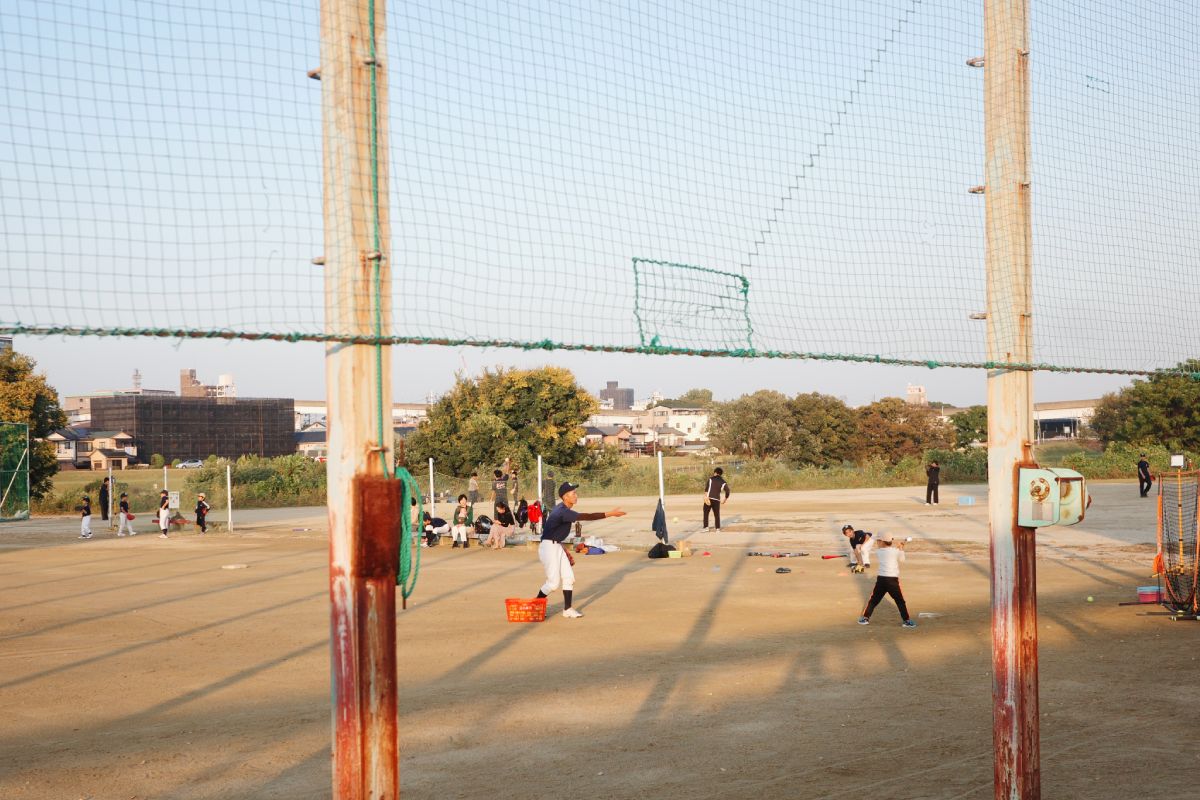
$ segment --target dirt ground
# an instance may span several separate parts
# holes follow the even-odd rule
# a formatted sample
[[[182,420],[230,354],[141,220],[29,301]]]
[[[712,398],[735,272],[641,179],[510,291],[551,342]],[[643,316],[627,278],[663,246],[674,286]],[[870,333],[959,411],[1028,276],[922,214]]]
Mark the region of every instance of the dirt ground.
[[[591,524],[588,533],[637,549],[580,560],[576,603],[586,618],[519,625],[505,622],[502,598],[533,595],[543,579],[534,550],[426,549],[415,598],[398,619],[403,797],[409,798],[990,798],[991,740],[986,507],[983,487],[945,487],[942,506],[925,507],[916,488],[733,495],[722,535],[697,533],[697,498],[668,498],[673,535],[713,555],[655,562],[644,557],[653,499],[582,499],[581,511],[624,506],[631,516]],[[233,535],[78,539],[74,518],[40,519],[0,527],[0,798],[123,800],[153,798],[324,798],[330,796],[327,550],[323,509],[247,512]],[[1092,485],[1096,502],[1081,526],[1038,534],[1043,797],[1124,798],[1193,794],[1200,762],[1196,736],[1198,625],[1146,614],[1154,607],[1118,606],[1150,579],[1155,519],[1153,500],[1140,500],[1132,484]],[[916,630],[901,629],[895,607],[886,599],[868,628],[854,623],[874,579],[847,574],[844,559],[820,560],[819,555],[845,552],[837,529],[847,520],[869,530],[915,536],[901,580],[913,614],[924,613]],[[747,558],[747,550],[808,550],[808,558]],[[957,505],[960,494],[977,497],[976,506]]]

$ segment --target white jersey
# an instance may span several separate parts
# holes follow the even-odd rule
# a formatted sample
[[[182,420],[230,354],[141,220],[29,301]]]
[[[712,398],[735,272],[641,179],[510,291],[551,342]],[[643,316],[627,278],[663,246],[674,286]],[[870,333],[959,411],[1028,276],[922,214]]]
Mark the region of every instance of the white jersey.
[[[905,558],[904,550],[899,547],[894,545],[877,547],[874,551],[875,558],[878,563],[877,575],[881,577],[899,577],[900,570],[899,565]]]

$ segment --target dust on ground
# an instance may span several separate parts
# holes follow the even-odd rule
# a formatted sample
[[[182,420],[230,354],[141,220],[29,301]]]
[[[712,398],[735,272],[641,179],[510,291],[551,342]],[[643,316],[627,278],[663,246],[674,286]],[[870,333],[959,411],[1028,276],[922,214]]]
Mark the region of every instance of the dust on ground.
[[[646,560],[654,498],[581,499],[582,511],[624,506],[631,516],[590,524],[587,532],[629,549],[579,560],[576,598],[586,618],[565,621],[557,593],[545,624],[507,624],[502,599],[533,596],[542,580],[535,550],[426,549],[416,595],[397,621],[401,698],[402,797],[411,798],[523,798],[545,796],[612,798],[990,798],[991,726],[986,497],[984,487],[943,487],[941,506],[926,507],[918,488],[733,495],[721,534],[698,531],[699,496],[667,498],[672,536],[711,556]],[[77,538],[76,519],[42,519],[0,527],[0,798],[329,798],[328,544],[323,509],[237,512],[236,534]],[[1121,798],[1192,793],[1200,755],[1194,740],[1198,625],[1146,614],[1154,607],[1122,606],[1149,577],[1155,522],[1153,500],[1139,500],[1132,484],[1093,485],[1096,501],[1082,525],[1038,534],[1043,796],[1059,798]],[[887,599],[866,628],[854,624],[873,579],[847,573],[843,545],[838,529],[846,520],[868,530],[914,537],[901,579],[913,613],[921,626],[905,631]],[[764,550],[806,551],[809,557],[773,560],[744,554]]]

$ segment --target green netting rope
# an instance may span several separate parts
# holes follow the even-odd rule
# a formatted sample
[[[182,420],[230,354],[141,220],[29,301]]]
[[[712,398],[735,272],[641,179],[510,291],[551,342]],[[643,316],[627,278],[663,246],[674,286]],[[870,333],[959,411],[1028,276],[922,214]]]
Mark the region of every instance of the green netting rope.
[[[420,514],[425,510],[420,500],[420,489],[413,477],[405,467],[398,467],[395,471],[395,478],[401,482],[399,541],[399,552],[397,570],[396,585],[400,587],[402,597],[405,602],[414,591],[419,572],[421,556],[421,547],[413,547],[411,499],[416,497]]]

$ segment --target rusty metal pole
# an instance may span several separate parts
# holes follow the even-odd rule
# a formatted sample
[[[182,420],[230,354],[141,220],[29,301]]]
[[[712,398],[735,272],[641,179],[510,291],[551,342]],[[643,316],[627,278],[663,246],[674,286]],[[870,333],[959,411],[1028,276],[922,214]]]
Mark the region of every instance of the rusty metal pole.
[[[1037,800],[1040,796],[1040,766],[1036,584],[1034,529],[1017,526],[1017,482],[1019,466],[1032,464],[1032,375],[1028,371],[993,368],[988,375],[988,454],[992,616],[994,795],[997,800]],[[985,124],[987,316],[988,359],[993,362],[1032,363],[1032,281],[1029,143],[1028,0],[985,0]]]
[[[391,479],[392,447],[390,348],[364,344],[332,344],[326,350],[329,455],[327,463],[330,540],[331,658],[333,745],[333,797],[337,800],[392,800],[398,797],[398,731],[395,636],[395,590],[400,502],[397,482]],[[390,329],[390,235],[387,212],[386,63],[384,55],[384,0],[322,0],[320,66],[323,132],[323,191],[326,332],[374,337]]]

